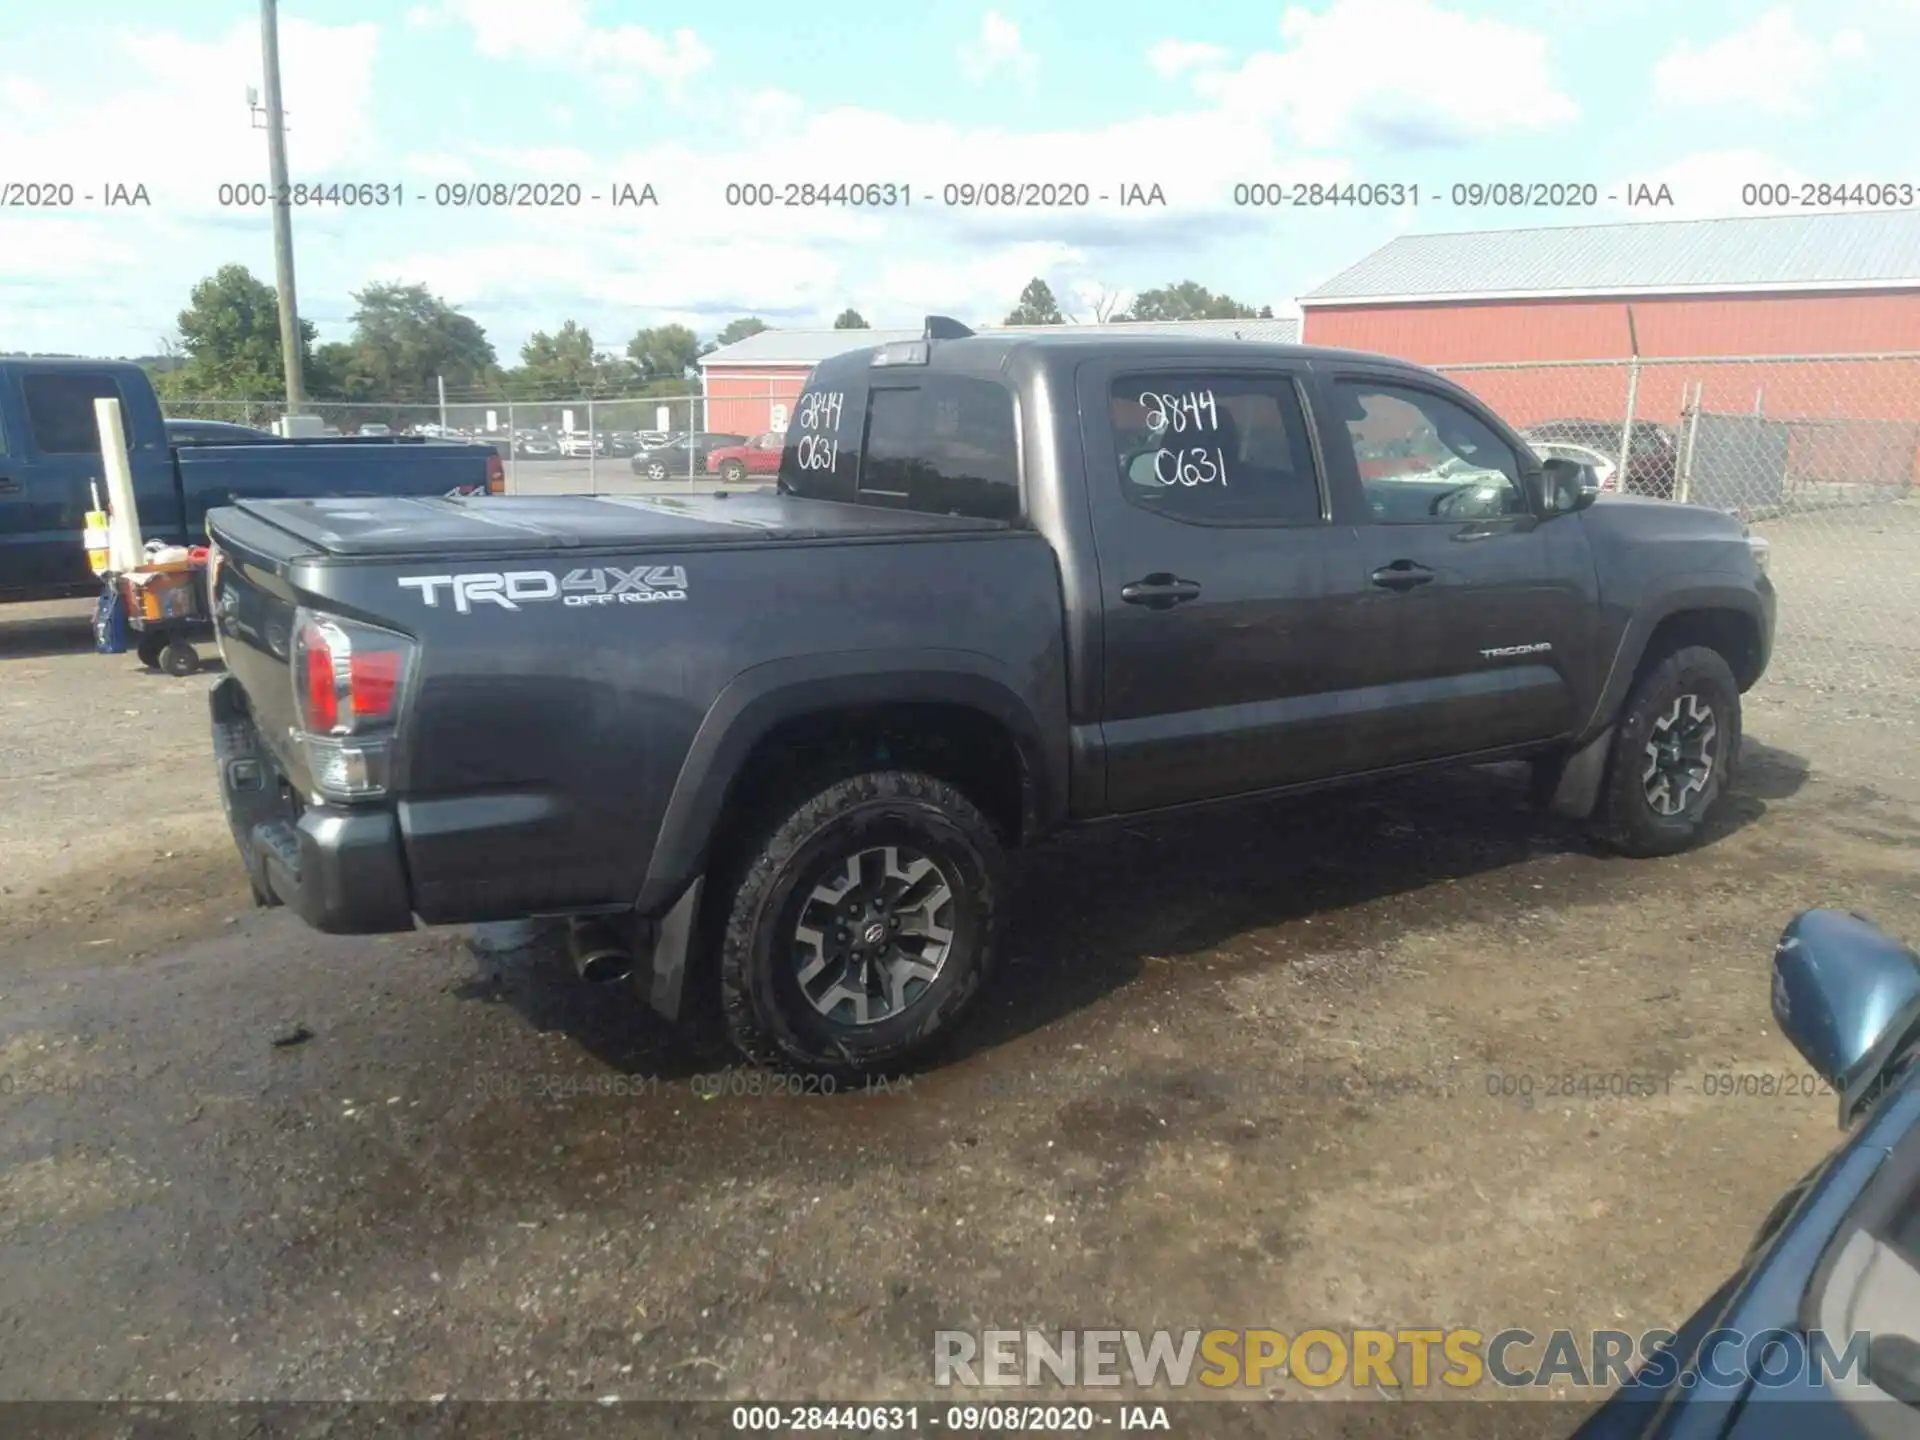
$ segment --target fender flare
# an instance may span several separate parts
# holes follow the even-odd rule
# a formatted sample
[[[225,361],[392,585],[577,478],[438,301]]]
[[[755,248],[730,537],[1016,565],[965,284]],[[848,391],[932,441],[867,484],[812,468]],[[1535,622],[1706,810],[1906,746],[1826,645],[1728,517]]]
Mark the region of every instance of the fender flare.
[[[1765,646],[1767,638],[1767,619],[1761,599],[1751,588],[1734,579],[1704,575],[1676,588],[1666,590],[1634,610],[1623,632],[1593,710],[1576,738],[1576,747],[1586,745],[1613,724],[1646,655],[1649,643],[1659,626],[1674,615],[1687,611],[1720,610],[1737,612],[1754,624]]]
[[[775,726],[798,717],[852,707],[916,702],[957,704],[980,712],[1007,728],[1021,756],[1025,773],[1022,833],[1041,833],[1057,824],[1066,812],[1067,728],[1063,714],[1052,727],[1042,726],[1009,668],[992,656],[965,650],[917,649],[834,652],[765,662],[741,673],[721,691],[699,726],[669,798],[636,905],[641,916],[663,913],[704,870],[726,791],[753,749]]]

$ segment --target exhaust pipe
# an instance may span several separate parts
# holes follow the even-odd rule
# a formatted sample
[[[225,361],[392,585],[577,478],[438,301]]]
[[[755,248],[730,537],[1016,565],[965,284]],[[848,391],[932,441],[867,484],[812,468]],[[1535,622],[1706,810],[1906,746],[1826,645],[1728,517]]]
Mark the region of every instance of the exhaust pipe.
[[[570,956],[581,979],[589,984],[600,985],[627,979],[634,973],[634,955],[615,927],[602,918],[576,918],[570,921],[568,939]]]

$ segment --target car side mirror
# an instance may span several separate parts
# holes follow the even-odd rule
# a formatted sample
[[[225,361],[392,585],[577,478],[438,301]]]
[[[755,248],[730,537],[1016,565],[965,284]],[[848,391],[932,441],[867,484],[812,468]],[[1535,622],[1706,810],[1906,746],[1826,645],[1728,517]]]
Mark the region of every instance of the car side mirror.
[[[1554,457],[1543,461],[1539,471],[1530,473],[1529,479],[1533,482],[1536,501],[1542,513],[1549,516],[1582,510],[1593,504],[1599,493],[1599,481],[1592,468],[1569,459]]]
[[[1839,1123],[1844,1130],[1920,1035],[1920,957],[1861,917],[1834,909],[1811,909],[1791,920],[1776,947],[1772,968],[1772,1013],[1780,1028],[1813,1070],[1839,1093]]]

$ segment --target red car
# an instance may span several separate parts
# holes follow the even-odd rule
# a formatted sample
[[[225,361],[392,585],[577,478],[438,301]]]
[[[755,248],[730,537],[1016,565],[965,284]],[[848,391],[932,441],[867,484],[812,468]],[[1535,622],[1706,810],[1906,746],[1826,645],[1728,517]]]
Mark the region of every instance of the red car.
[[[728,481],[737,483],[749,475],[770,475],[778,473],[785,435],[777,432],[768,432],[755,437],[745,444],[722,447],[711,452],[707,461],[707,469]]]

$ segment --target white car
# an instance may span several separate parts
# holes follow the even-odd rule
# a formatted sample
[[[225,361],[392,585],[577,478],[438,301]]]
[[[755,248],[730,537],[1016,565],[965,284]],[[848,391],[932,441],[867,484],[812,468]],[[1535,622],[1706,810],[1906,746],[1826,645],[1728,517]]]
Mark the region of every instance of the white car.
[[[600,453],[604,453],[604,445],[590,432],[568,432],[560,435],[558,439],[561,455],[571,458],[587,458]]]
[[[1556,440],[1529,440],[1528,445],[1541,459],[1556,458],[1568,459],[1594,470],[1599,490],[1608,491],[1615,489],[1616,464],[1611,458],[1592,448],[1574,443]]]

